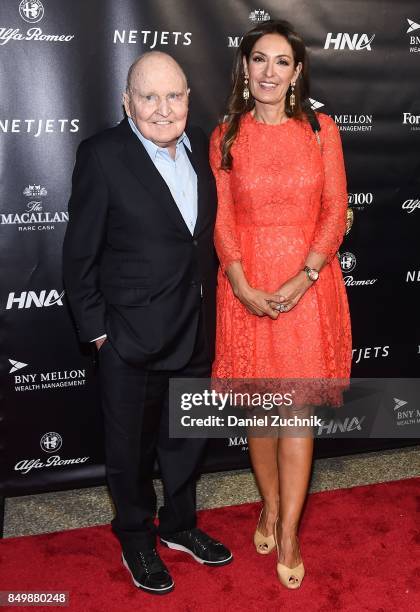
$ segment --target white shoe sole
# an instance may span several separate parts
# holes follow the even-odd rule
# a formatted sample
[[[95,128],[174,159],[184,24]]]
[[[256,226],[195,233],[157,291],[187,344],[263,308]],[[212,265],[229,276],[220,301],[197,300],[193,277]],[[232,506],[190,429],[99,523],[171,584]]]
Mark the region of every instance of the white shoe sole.
[[[163,589],[154,589],[150,587],[145,586],[140,583],[135,579],[127,562],[125,559],[123,552],[122,554],[122,560],[123,564],[126,568],[130,574],[133,582],[135,586],[147,592],[158,594],[164,594],[168,592],[173,590],[174,586],[173,580],[170,586]]]
[[[170,548],[178,551],[185,552],[192,556],[197,562],[201,564],[212,565],[226,565],[233,557],[232,553],[227,559],[225,559],[222,561],[207,561],[195,555],[191,550],[184,546],[174,543],[168,541],[160,537],[160,541]]]

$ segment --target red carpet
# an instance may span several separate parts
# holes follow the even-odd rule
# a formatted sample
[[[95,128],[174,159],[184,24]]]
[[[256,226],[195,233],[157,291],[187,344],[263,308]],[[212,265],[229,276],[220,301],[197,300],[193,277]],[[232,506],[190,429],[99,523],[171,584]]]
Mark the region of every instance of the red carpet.
[[[184,554],[161,547],[162,557],[169,567],[176,584],[175,590],[167,596],[150,596],[135,588],[120,561],[119,546],[108,526],[82,529],[37,536],[5,539],[0,543],[0,590],[61,590],[70,592],[70,606],[64,609],[80,612],[122,612],[136,610],[199,612],[235,611],[328,612],[400,612],[420,611],[420,516],[420,477],[398,481],[313,494],[309,496],[300,534],[301,549],[307,572],[301,589],[290,592],[277,582],[275,570],[275,555],[261,556],[253,550],[252,535],[259,512],[260,504],[247,504],[200,512],[199,525],[231,547],[235,558],[233,564],[218,568],[203,567]],[[14,610],[49,610],[49,607],[14,608]]]

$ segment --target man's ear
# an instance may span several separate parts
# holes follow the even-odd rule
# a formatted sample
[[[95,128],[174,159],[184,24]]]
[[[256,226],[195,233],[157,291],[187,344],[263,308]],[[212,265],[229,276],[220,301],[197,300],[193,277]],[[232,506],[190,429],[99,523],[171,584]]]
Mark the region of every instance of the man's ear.
[[[127,115],[127,116],[131,118],[131,114],[129,104],[130,99],[129,95],[125,92],[124,91],[122,100],[124,107],[125,111]]]

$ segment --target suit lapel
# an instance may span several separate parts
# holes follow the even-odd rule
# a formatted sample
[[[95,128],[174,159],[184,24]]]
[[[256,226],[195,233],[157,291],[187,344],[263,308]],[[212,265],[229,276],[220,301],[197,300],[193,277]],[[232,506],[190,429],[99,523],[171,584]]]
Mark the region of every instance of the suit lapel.
[[[175,225],[185,234],[192,236],[182,216],[176,203],[173,198],[169,188],[150,158],[145,148],[131,129],[127,119],[122,122],[124,147],[122,153],[122,159],[125,164],[157,202],[162,206],[166,213]]]

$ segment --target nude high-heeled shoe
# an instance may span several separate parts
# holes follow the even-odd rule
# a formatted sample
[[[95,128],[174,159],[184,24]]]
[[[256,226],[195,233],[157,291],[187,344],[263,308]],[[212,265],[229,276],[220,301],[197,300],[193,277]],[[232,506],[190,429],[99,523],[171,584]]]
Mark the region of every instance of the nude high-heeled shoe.
[[[280,581],[284,586],[290,589],[296,589],[300,587],[305,574],[304,564],[302,562],[293,568],[291,568],[277,561],[277,574]],[[277,553],[277,559],[279,556],[279,549],[277,539],[277,520],[274,531]]]
[[[276,545],[274,537],[274,534],[267,536],[265,536],[259,531],[258,526],[262,515],[263,509],[262,507],[259,517],[257,525],[257,529],[255,530],[254,537],[254,544],[258,553],[266,555],[272,552]]]

